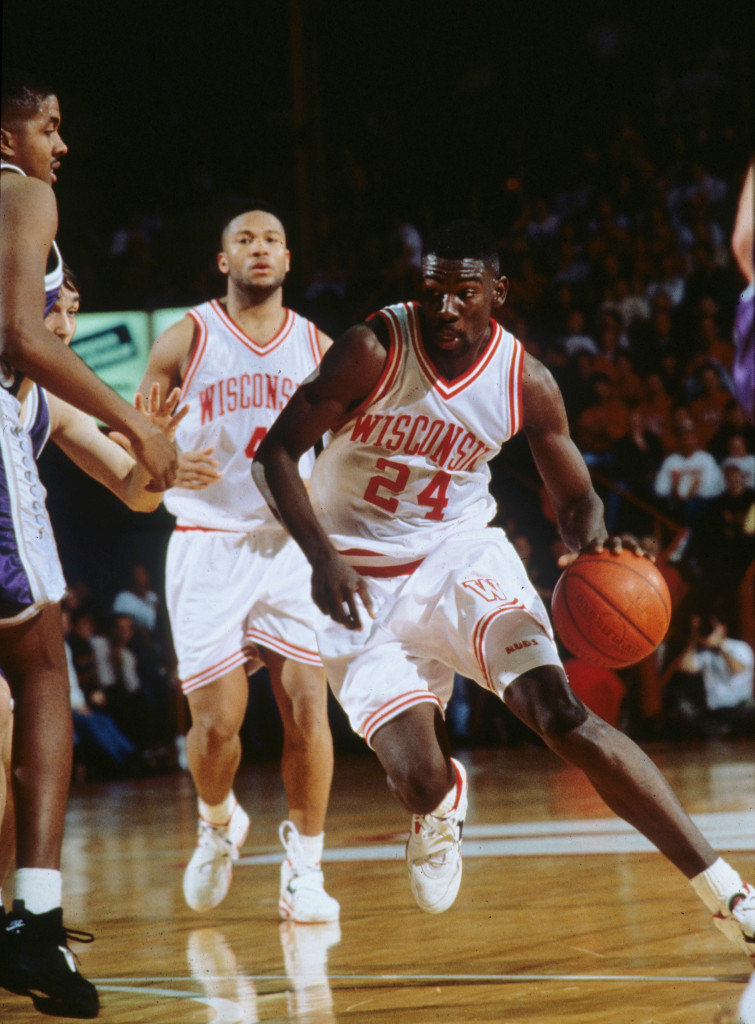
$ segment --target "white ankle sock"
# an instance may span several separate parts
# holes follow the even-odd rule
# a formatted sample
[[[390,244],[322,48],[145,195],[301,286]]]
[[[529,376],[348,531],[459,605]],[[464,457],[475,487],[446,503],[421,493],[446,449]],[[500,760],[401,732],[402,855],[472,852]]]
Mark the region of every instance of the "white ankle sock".
[[[440,817],[446,816],[456,808],[458,801],[460,789],[460,777],[452,758],[451,760],[452,766],[454,770],[454,782],[451,788],[443,799],[439,804],[431,813],[433,816]]]
[[[307,866],[319,866],[322,856],[324,841],[324,832],[314,836],[309,836],[299,833],[299,841],[304,861]]]
[[[690,883],[697,894],[711,912],[716,913],[728,908],[728,901],[742,886],[741,876],[725,861],[719,857],[710,867],[696,876],[690,879]]]
[[[199,797],[198,802],[199,814],[202,819],[215,826],[223,826],[227,825],[229,821],[237,802],[232,789],[227,796],[220,804],[214,805],[207,804]]]
[[[41,914],[61,906],[62,900],[62,877],[61,872],[53,869],[29,868],[21,868],[16,871],[14,881],[14,899],[24,900],[27,911],[36,914]]]

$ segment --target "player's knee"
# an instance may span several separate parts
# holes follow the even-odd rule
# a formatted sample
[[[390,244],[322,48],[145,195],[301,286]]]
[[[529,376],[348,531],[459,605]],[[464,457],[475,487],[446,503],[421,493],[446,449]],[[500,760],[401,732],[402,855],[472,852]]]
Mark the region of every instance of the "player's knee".
[[[448,770],[446,764],[442,763],[434,769],[432,765],[412,766],[404,770],[392,770],[388,776],[388,784],[394,794],[405,807],[416,814],[427,814],[438,806],[446,795],[450,787]]]
[[[563,671],[555,667],[545,666],[517,679],[505,691],[504,700],[511,710],[545,740],[552,743],[572,733],[588,720],[588,711],[571,689]]]
[[[221,750],[230,742],[234,742],[240,730],[240,723],[230,717],[222,715],[211,716],[207,715],[194,717],[192,724],[192,729],[199,739],[203,752],[208,756]]]

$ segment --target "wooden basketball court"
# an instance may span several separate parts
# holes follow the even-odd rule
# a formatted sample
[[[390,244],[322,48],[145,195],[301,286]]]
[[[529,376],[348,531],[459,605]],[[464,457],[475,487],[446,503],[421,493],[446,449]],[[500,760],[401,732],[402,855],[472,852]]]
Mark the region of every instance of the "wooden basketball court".
[[[279,848],[277,830],[286,810],[278,768],[275,764],[244,765],[235,791],[252,816],[252,829],[227,899],[214,913],[199,916],[184,905],[181,876],[194,843],[195,801],[189,775],[178,774],[130,782],[77,785],[72,792],[64,862],[67,924],[95,932],[95,944],[75,947],[85,973],[100,989],[103,1020],[117,1024],[246,1024],[265,1021],[298,1024],[545,1024],[735,1024],[737,1004],[749,973],[747,962],[717,931],[685,880],[632,830],[609,814],[579,774],[539,747],[460,751],[470,776],[470,803],[464,838],[464,879],[455,907],[438,917],[419,912],[410,895],[402,856],[408,816],[389,796],[379,765],[371,755],[338,756],[326,839],[325,884],[343,907],[340,925],[298,926],[279,922],[277,911]],[[654,746],[648,749],[713,843],[746,877],[755,878],[755,764],[748,741]],[[27,1000],[0,990],[0,1021],[10,1024],[44,1021]]]

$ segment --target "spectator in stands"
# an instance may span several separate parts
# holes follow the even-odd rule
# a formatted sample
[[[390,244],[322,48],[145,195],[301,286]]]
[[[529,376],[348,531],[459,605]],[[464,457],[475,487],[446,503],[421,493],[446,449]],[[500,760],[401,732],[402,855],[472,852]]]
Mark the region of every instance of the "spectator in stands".
[[[139,627],[150,633],[156,633],[158,622],[159,598],[152,588],[148,570],[142,565],[135,565],[132,570],[130,583],[128,588],[118,592],[114,599],[112,609],[114,614],[130,616],[135,626]]]
[[[693,379],[687,381],[687,386],[694,394],[690,402],[690,410],[696,426],[701,446],[707,449],[708,445],[720,428],[723,422],[725,408],[733,396],[730,390],[723,384],[718,367],[713,363],[704,363]]]
[[[755,557],[755,489],[748,485],[738,459],[726,459],[723,463],[724,492],[710,501],[692,536],[687,554],[689,560],[701,573],[700,588],[720,595],[722,615],[730,625],[739,628],[739,587]]]
[[[755,425],[747,420],[745,411],[735,397],[731,396],[723,411],[723,419],[719,430],[708,445],[708,450],[720,461],[729,454],[729,440],[732,435],[741,435],[744,439],[747,451],[755,452]]]
[[[663,449],[659,438],[646,427],[641,407],[630,407],[627,433],[617,441],[614,447],[611,474],[613,482],[647,505],[653,504],[655,496],[654,482],[664,457]],[[629,532],[639,534],[649,529],[646,512],[641,511],[612,490],[605,497],[606,521],[609,532]]]
[[[74,726],[74,738],[77,762],[98,773],[130,775],[140,774],[140,759],[136,746],[121,730],[110,715],[103,710],[96,709],[87,698],[79,683],[70,646],[66,640],[65,647],[71,693],[71,703]],[[62,611],[65,635],[69,636],[71,632],[70,614],[64,604]]]
[[[584,311],[579,308],[574,308],[568,314],[565,332],[559,341],[568,358],[583,350],[592,356],[598,353],[597,341],[586,331],[586,319]]]
[[[713,616],[692,613],[685,645],[672,666],[672,673],[664,693],[664,707],[667,729],[672,736],[683,738],[694,736],[716,737],[755,734],[755,701],[753,697],[753,678],[755,659],[752,648],[746,642],[729,637],[725,622]]]
[[[614,447],[617,441],[626,434],[629,428],[629,410],[627,404],[619,396],[614,383],[609,376],[603,373],[594,373],[591,378],[592,402],[580,413],[575,430],[575,439],[588,466],[606,469],[611,465]]]
[[[677,450],[664,458],[654,482],[654,491],[669,516],[689,527],[694,527],[704,512],[707,504],[724,490],[723,475],[714,457],[702,449],[694,423],[683,419],[676,428]]]
[[[742,471],[745,488],[755,489],[755,454],[748,450],[744,434],[731,434],[728,440],[726,457],[721,464],[721,468],[725,471],[729,466],[736,466]]]

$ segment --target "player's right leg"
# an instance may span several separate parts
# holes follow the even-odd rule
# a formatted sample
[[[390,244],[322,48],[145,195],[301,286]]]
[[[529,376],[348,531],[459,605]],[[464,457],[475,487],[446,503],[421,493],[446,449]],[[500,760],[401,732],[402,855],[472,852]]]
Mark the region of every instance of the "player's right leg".
[[[288,803],[289,820],[282,823],[279,834],[286,852],[281,868],[279,910],[281,917],[301,923],[320,923],[337,921],[340,911],[339,903],[325,891],[321,862],[324,840],[324,827],[333,772],[333,743],[328,719],[326,678],[323,668],[285,658],[273,651],[263,650],[261,655],[269,670],[272,688],[281,717],[284,734],[281,767]]]
[[[371,738],[371,744],[386,771],[389,787],[396,797],[412,814],[411,829],[406,851],[411,890],[419,906],[428,913],[439,913],[451,907],[459,890],[462,871],[461,836],[467,805],[467,777],[462,764],[450,756],[447,735],[440,711],[436,704],[425,701],[414,705],[379,728]]]
[[[565,760],[583,770],[597,792],[611,810],[633,826],[656,846],[690,881],[697,894],[712,913],[717,926],[755,962],[755,890],[741,879],[736,871],[717,854],[684,810],[668,782],[647,755],[627,736],[603,721],[583,706],[570,689],[563,671],[553,666],[540,666],[518,677],[505,687],[504,696],[507,706]]]
[[[225,898],[231,883],[233,862],[237,859],[248,832],[249,818],[233,794],[233,784],[241,757],[240,732],[248,700],[248,682],[245,667],[240,665],[209,683],[187,693],[192,723],[186,739],[186,751],[189,769],[197,791],[199,816],[197,846],[184,874],[183,889],[187,904],[194,910],[207,911],[218,905]]]
[[[12,749],[12,780],[16,813],[17,868],[12,911],[5,915],[0,940],[0,985],[17,993],[30,995],[36,1007],[46,1013],[89,1018],[97,1015],[99,1003],[95,987],[81,976],[67,945],[67,931],[62,922],[60,862],[64,823],[72,764],[73,735],[69,684],[59,604],[46,604],[34,615],[1,630],[3,668],[14,699],[14,731]]]

